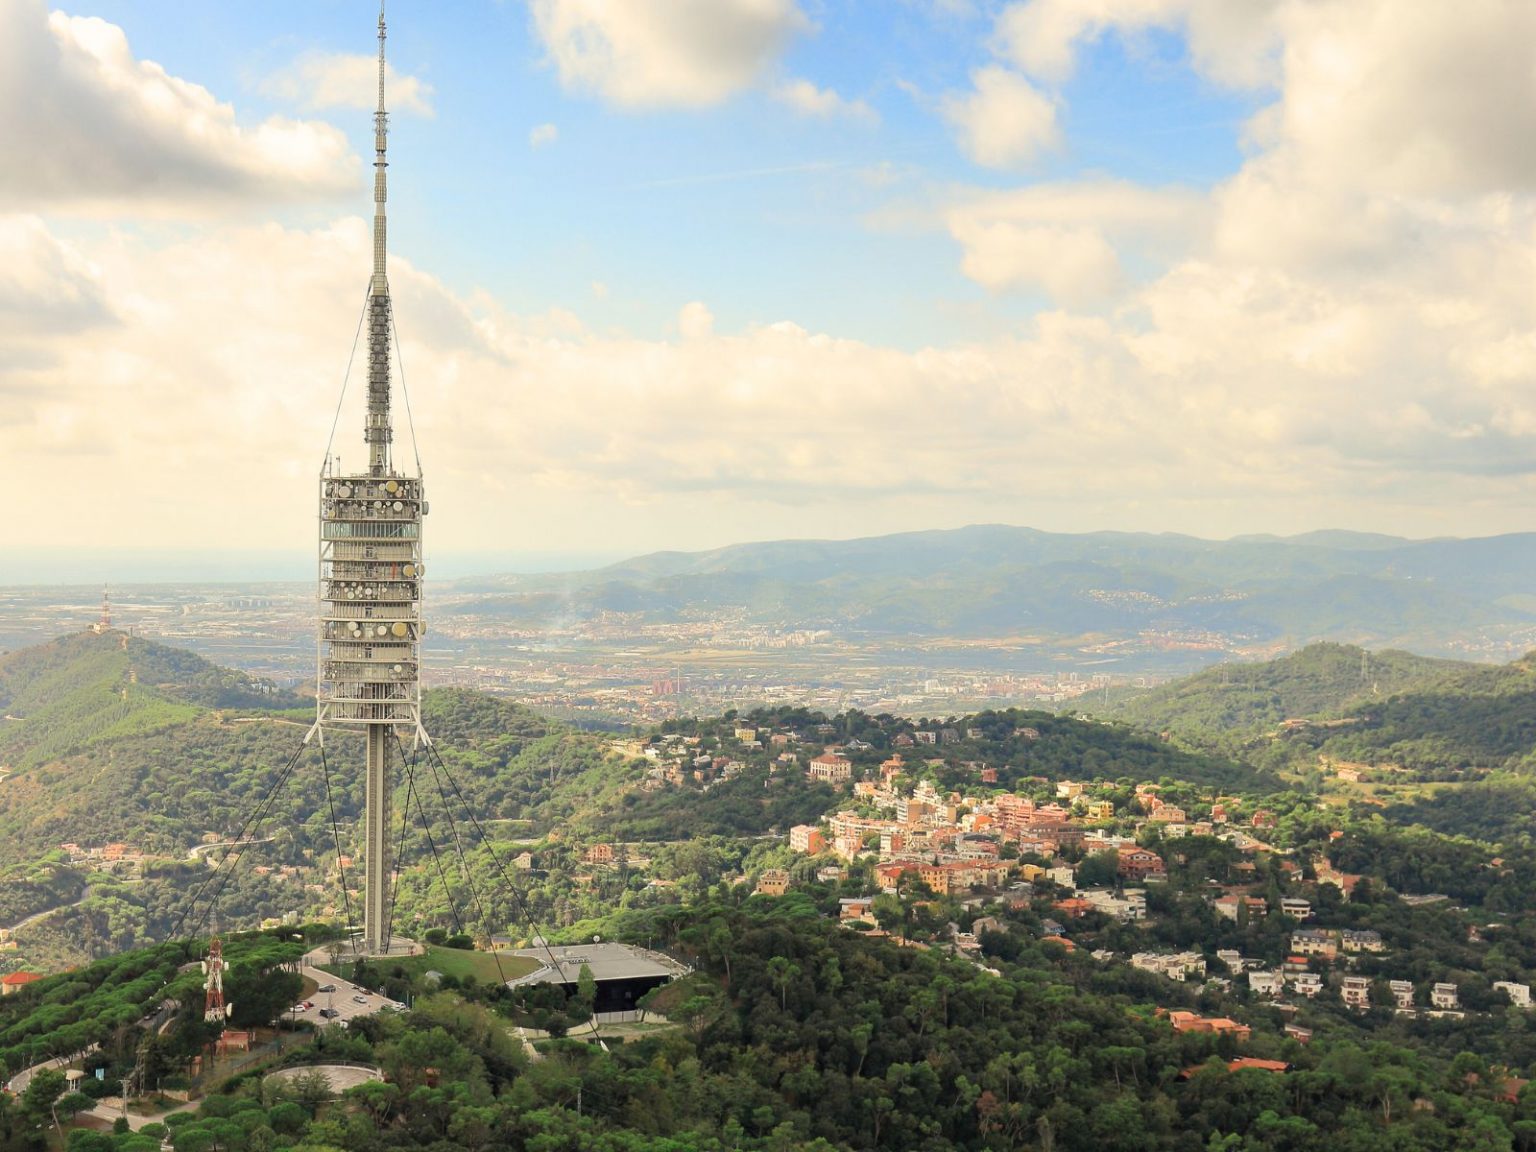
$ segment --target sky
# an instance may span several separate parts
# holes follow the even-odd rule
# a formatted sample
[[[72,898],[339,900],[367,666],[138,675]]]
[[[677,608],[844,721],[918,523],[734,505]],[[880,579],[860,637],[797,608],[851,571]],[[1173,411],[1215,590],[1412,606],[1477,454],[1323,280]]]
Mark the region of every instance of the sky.
[[[1529,530],[1536,473],[1536,4],[1512,0],[476,0],[450,5],[399,0],[389,8],[390,278],[415,441],[431,500],[428,554],[600,557],[789,537],[848,537],[999,521],[1059,531],[1174,531],[1209,537],[1341,527],[1418,537]],[[328,450],[361,466],[360,371],[346,372],[367,282],[376,7],[362,0],[192,5],[124,0],[0,0],[0,456],[11,478],[6,550],[309,551],[314,545],[318,469]],[[397,460],[413,463],[411,431],[397,393]]]

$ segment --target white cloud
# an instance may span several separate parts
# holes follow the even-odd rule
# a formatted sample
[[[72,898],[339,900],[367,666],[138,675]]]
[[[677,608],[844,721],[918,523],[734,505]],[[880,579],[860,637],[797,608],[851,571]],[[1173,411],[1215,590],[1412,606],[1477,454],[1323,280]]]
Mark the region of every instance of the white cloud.
[[[340,132],[328,125],[274,117],[252,128],[238,124],[231,106],[218,102],[207,89],[168,74],[157,64],[135,59],[121,29],[102,20],[48,13],[41,0],[11,0],[0,5],[0,107],[11,111],[0,119],[0,208],[118,212],[126,209],[185,212],[258,199],[265,202],[335,196],[356,189],[361,167]]]
[[[756,82],[793,36],[811,25],[794,0],[626,0],[621,4],[598,0],[530,0],[535,29],[564,87],[592,92],[609,104],[622,107],[700,107],[718,103]]]
[[[963,219],[952,225],[952,234],[966,249],[961,268],[969,278],[994,291],[1025,285],[1041,287],[1057,301],[1074,306],[1088,306],[1119,290],[1123,273],[1116,253],[1099,230],[1087,227],[1031,226],[1000,222],[985,224]]]
[[[105,300],[97,269],[74,248],[55,237],[40,218],[33,216],[0,216],[0,339],[9,342],[13,353],[20,342],[30,342],[38,337],[78,331],[111,321],[111,314]]]
[[[1536,74],[1530,46],[1536,42],[1536,6],[1502,0],[1476,0],[1457,6],[1396,4],[1383,0],[1351,4],[1287,4],[1277,20],[1284,36],[1284,86],[1281,100],[1254,128],[1254,141],[1294,164],[1298,174],[1312,181],[1409,196],[1432,196],[1536,189]]]
[[[1060,143],[1055,104],[1020,74],[998,66],[986,66],[972,73],[973,90],[967,94],[952,94],[944,99],[944,114],[957,130],[961,149],[976,163],[993,168],[1017,168],[1035,159],[1039,153]]]
[[[775,99],[803,115],[825,118],[839,116],[871,121],[878,121],[878,114],[862,99],[848,100],[829,88],[820,88],[808,80],[798,78],[786,81],[776,86],[771,93]]]
[[[1185,251],[1201,231],[1201,217],[1208,209],[1202,197],[1188,189],[1149,189],[1127,182],[1102,180],[1034,185],[1012,191],[971,194],[952,203],[944,212],[944,226],[963,249],[962,270],[968,277],[994,292],[1020,288],[1042,288],[1059,302],[1077,307],[1098,304],[1126,287],[1127,280],[1119,254],[1123,249],[1162,267]]]
[[[1536,70],[1531,67],[1529,45],[1536,40],[1536,7],[1513,0],[1470,0],[1464,4],[1405,4],[1384,0],[1022,0],[1004,8],[995,24],[994,47],[1000,57],[1038,80],[1059,84],[1072,74],[1080,46],[1110,30],[1131,35],[1152,28],[1177,28],[1185,34],[1193,69],[1218,83],[1249,88],[1279,87],[1281,98],[1249,126],[1250,141],[1258,149],[1279,154],[1317,182],[1424,195],[1536,187]]]
[[[1273,17],[1287,0],[1077,0],[1019,0],[1006,6],[998,15],[994,31],[994,47],[1001,56],[1038,79],[1060,84],[1073,74],[1078,47],[1111,29],[1132,35],[1155,27],[1178,27],[1184,31],[1192,61],[1204,74],[1224,84],[1251,88],[1274,80],[1277,36]]]
[[[687,304],[680,311],[678,319],[678,330],[685,341],[697,341],[707,339],[713,332],[714,320],[713,314],[703,302],[695,301]]]
[[[1208,533],[1309,526],[1309,515],[1369,512],[1373,524],[1425,532],[1507,528],[1501,504],[1526,485],[1536,447],[1536,397],[1526,385],[1536,349],[1536,323],[1526,298],[1536,269],[1536,212],[1510,214],[1495,250],[1492,214],[1464,253],[1414,277],[1367,274],[1335,285],[1285,270],[1186,258],[1101,318],[1045,312],[1023,336],[907,352],[778,322],[722,332],[703,301],[682,308],[672,340],[599,333],[567,313],[520,318],[481,298],[471,305],[400,257],[391,269],[411,394],[433,493],[436,548],[490,548],[531,530],[553,547],[601,530],[621,548],[809,532],[876,531],[923,523],[1022,518],[1052,526],[1130,523]],[[65,252],[55,270],[27,283],[69,282],[116,324],[32,335],[27,370],[9,373],[0,454],[50,497],[23,503],[11,521],[16,542],[45,543],[62,520],[102,543],[175,544],[186,523],[208,524],[209,545],[307,547],[313,487],[367,267],[368,229],[361,219],[324,228],[210,228],[165,248],[124,232],[76,249],[23,223],[27,251]],[[1016,206],[1001,200],[987,219],[1020,232],[1086,229],[1065,188]],[[361,451],[360,381],[354,380],[336,444],[345,462]],[[226,506],[254,473],[267,478],[235,526]],[[1100,275],[1088,256],[1055,289]],[[1125,220],[1170,215],[1122,199]],[[1117,202],[1112,188],[1084,189],[1084,199]],[[1052,240],[1040,260],[1061,260],[1063,244]],[[410,451],[401,419],[397,450]]]
[[[557,126],[552,123],[545,123],[536,126],[529,131],[529,143],[531,147],[537,148],[553,144],[559,140],[559,132]]]
[[[377,57],[364,54],[326,53],[317,51],[303,54],[290,65],[265,79],[259,86],[264,93],[311,111],[335,108],[374,109],[377,104]],[[433,87],[417,77],[400,75],[391,64],[386,63],[386,104],[391,113],[403,113],[429,117],[435,115],[432,105]]]

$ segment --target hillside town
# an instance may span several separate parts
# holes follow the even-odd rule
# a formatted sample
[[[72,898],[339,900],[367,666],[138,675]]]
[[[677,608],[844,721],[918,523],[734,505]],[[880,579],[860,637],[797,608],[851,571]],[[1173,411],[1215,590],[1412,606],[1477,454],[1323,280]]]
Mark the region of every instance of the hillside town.
[[[1400,1016],[1458,1020],[1471,1009],[1450,971],[1424,972],[1421,959],[1395,958],[1390,934],[1357,925],[1356,898],[1379,899],[1370,878],[1336,868],[1326,852],[1277,845],[1277,813],[1242,795],[1171,782],[1053,779],[967,756],[1003,741],[1025,752],[1042,737],[1038,727],[1017,724],[1006,733],[938,723],[891,721],[879,738],[839,739],[829,725],[766,727],[737,720],[717,732],[667,733],[644,744],[646,788],[716,787],[766,759],[772,774],[833,786],[843,799],[820,819],[788,828],[784,844],[807,865],[763,868],[754,879],[757,895],[780,898],[795,889],[798,877],[847,886],[863,877],[867,893],[840,896],[837,917],[850,930],[893,935],[914,946],[944,946],[986,964],[983,939],[1023,923],[1058,947],[1194,989],[1207,989],[1292,1017],[1300,1004],[1329,999],[1353,1012],[1384,1008]],[[1528,982],[1497,979],[1481,983],[1472,998],[1480,1009],[1492,1001],[1523,1010],[1533,1006]],[[923,906],[967,910],[926,943],[909,936],[902,929]],[[1167,921],[1188,920],[1191,901],[1204,907],[1208,932],[1185,933],[1177,947],[1167,946]],[[1246,1031],[1244,1026],[1173,1010],[1174,1028]],[[1404,908],[1448,908],[1443,894],[1400,896]],[[1286,1032],[1305,1043],[1311,1031],[1288,1023]],[[1482,944],[1479,927],[1467,924],[1468,942]]]

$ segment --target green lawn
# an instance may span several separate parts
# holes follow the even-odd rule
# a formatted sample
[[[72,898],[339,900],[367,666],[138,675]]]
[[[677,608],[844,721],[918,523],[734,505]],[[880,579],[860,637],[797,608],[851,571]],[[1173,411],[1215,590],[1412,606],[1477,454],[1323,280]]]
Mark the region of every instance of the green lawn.
[[[386,962],[390,967],[398,963],[415,979],[431,969],[460,980],[472,974],[479,983],[491,983],[512,979],[537,969],[539,965],[537,961],[507,952],[494,953],[470,950],[449,949],[427,944],[425,953],[419,956],[393,957]],[[350,964],[344,963],[335,967],[324,965],[325,969],[343,977],[350,976]]]

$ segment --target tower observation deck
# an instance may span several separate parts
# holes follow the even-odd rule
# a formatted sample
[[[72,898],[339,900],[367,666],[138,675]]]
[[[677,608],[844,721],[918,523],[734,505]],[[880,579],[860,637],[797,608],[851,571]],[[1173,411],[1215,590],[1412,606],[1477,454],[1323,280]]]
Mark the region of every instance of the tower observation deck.
[[[375,115],[375,160],[372,268],[366,306],[368,363],[364,440],[367,451],[367,470],[344,474],[328,455],[320,477],[317,667],[317,719],[310,735],[319,732],[322,745],[327,731],[361,732],[366,740],[366,786],[363,849],[364,866],[363,951],[376,955],[388,949],[391,862],[389,836],[392,782],[390,746],[408,739],[413,745],[428,740],[421,721],[419,671],[423,616],[422,526],[427,507],[419,464],[414,475],[397,470],[392,459],[391,376],[392,311],[387,276],[385,54],[386,27],[382,2],[378,24],[378,106]]]

